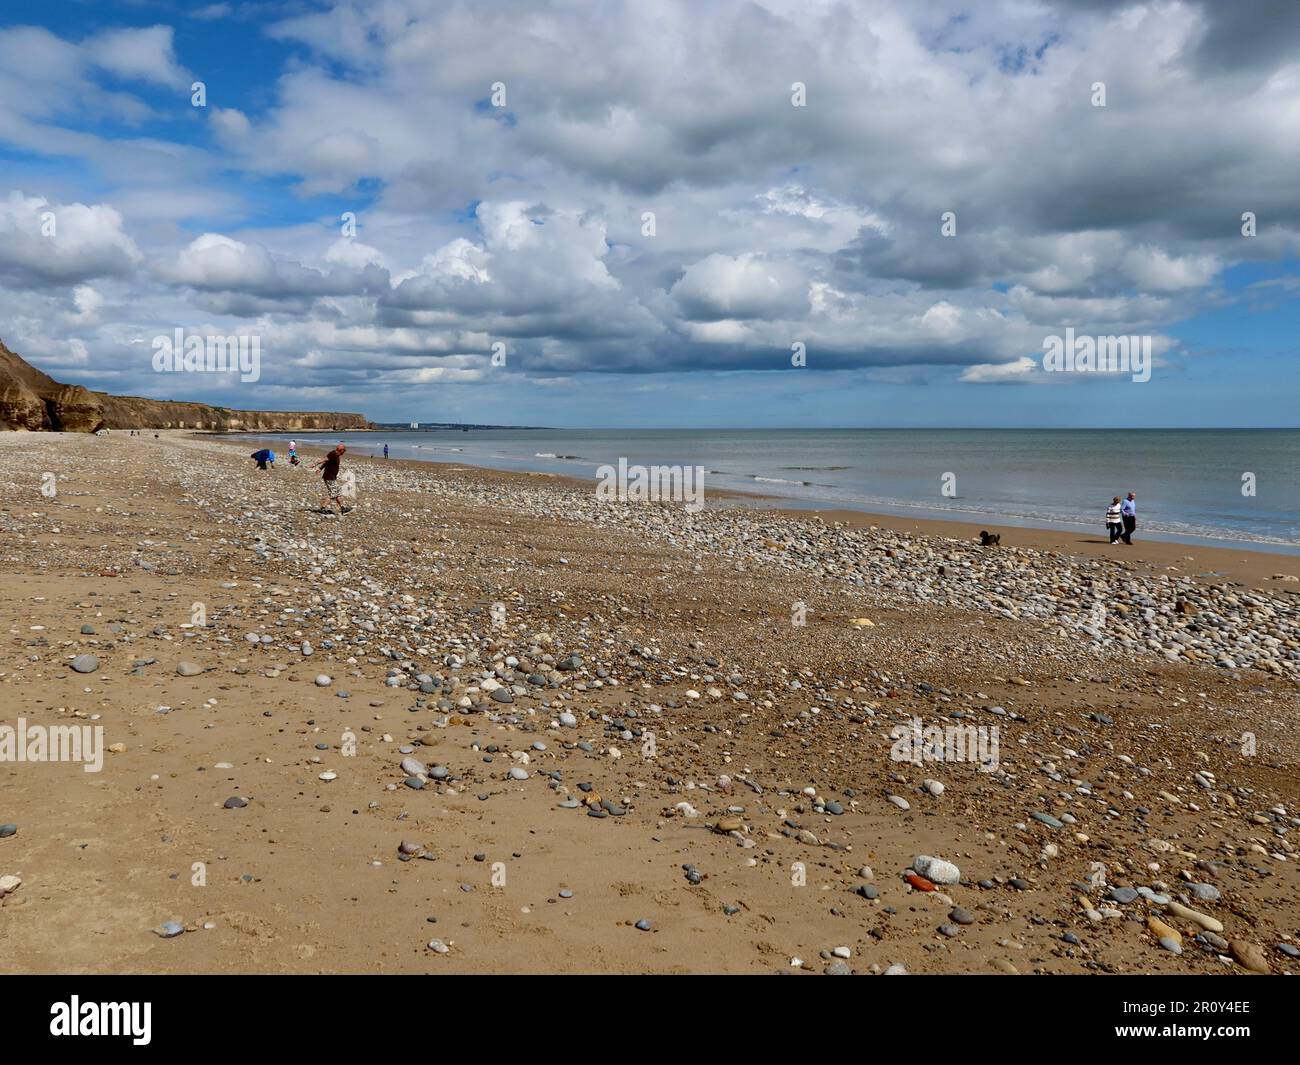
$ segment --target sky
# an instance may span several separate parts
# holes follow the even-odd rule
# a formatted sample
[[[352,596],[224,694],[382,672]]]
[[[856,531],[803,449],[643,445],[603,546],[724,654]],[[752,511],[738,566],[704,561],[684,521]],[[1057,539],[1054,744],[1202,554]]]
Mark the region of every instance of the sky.
[[[1300,4],[1290,0],[1131,3],[1096,0],[560,2],[230,0],[226,3],[7,1],[0,11],[0,341],[58,380],[113,392],[259,409],[359,411],[373,420],[605,427],[1094,426],[1300,426]],[[1132,336],[1150,348],[1149,380],[1134,372],[1049,371],[1044,354],[1069,329],[1077,337]],[[158,338],[255,336],[258,374],[157,370]]]

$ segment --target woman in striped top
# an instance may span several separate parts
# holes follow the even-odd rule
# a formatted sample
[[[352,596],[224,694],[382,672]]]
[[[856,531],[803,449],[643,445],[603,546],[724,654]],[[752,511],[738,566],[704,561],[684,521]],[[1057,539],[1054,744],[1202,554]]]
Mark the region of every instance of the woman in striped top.
[[[1111,545],[1119,542],[1123,530],[1122,515],[1122,506],[1120,497],[1116,496],[1106,512],[1106,524],[1108,529]]]

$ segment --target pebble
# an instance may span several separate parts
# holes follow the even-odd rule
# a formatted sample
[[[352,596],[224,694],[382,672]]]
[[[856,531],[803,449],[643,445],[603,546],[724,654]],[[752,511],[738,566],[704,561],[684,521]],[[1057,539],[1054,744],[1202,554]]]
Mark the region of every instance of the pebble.
[[[959,906],[955,906],[949,913],[949,918],[958,925],[973,925],[976,921],[976,917],[967,910]]]
[[[1123,905],[1131,904],[1138,899],[1139,895],[1137,890],[1126,887],[1110,887],[1108,894],[1110,899]]]
[[[0,899],[17,890],[22,883],[21,877],[14,875],[0,876]]]
[[[1229,954],[1243,967],[1250,971],[1260,973],[1271,973],[1271,968],[1261,949],[1253,942],[1235,939],[1229,942]]]
[[[1147,925],[1150,931],[1159,939],[1167,938],[1176,942],[1181,945],[1182,935],[1178,931],[1154,916],[1147,916]]]
[[[891,794],[887,796],[887,800],[901,810],[905,811],[910,810],[910,803],[905,799],[900,796]]]
[[[0,824],[0,838],[6,838],[15,835],[18,828],[17,824],[11,823],[4,824]]]
[[[71,662],[71,667],[75,672],[86,674],[96,671],[99,667],[99,660],[94,654],[80,654],[73,658]]]
[[[239,796],[233,796],[224,801],[224,808],[229,809],[234,809],[243,808],[248,806],[248,800]]]
[[[957,884],[960,880],[960,872],[957,866],[949,862],[926,855],[917,855],[913,861],[912,868],[919,874],[935,884],[944,885]]]
[[[1166,906],[1167,912],[1190,921],[1211,932],[1220,933],[1224,932],[1224,925],[1216,919],[1184,906],[1174,901],[1169,901]]]
[[[650,920],[642,918],[635,922],[635,928],[642,931],[650,931],[652,926]]]
[[[199,675],[203,672],[202,668],[193,662],[183,661],[176,666],[176,673],[181,676],[186,677],[191,677]]]
[[[160,925],[155,931],[161,938],[172,938],[180,935],[184,932],[184,928],[181,924],[171,921],[167,921]]]

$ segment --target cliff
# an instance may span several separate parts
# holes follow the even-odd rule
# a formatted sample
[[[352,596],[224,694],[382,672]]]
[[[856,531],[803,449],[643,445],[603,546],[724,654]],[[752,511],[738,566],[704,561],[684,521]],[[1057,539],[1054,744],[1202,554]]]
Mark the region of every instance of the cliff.
[[[89,432],[101,429],[147,429],[180,428],[232,431],[247,430],[272,430],[295,431],[369,428],[370,424],[362,414],[330,412],[289,412],[237,410],[203,404],[111,395],[60,383],[36,369],[0,342],[0,429]]]

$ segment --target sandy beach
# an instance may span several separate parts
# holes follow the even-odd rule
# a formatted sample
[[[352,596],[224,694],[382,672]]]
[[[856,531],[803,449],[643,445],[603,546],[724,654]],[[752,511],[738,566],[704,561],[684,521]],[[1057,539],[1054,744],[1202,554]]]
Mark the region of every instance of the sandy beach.
[[[11,973],[698,973],[1199,973],[1300,972],[1300,884],[1293,841],[1300,800],[1300,557],[1148,541],[1113,549],[1096,536],[1002,527],[1002,547],[981,550],[969,525],[712,504],[697,515],[670,504],[599,504],[590,487],[553,477],[347,457],[359,490],[354,511],[341,517],[315,513],[321,481],[306,468],[256,472],[243,445],[173,433],[134,437],[0,432],[4,654],[0,658],[0,726],[102,728],[102,767],[4,756],[0,732],[0,970]],[[911,744],[914,726],[947,730],[939,760]]]

